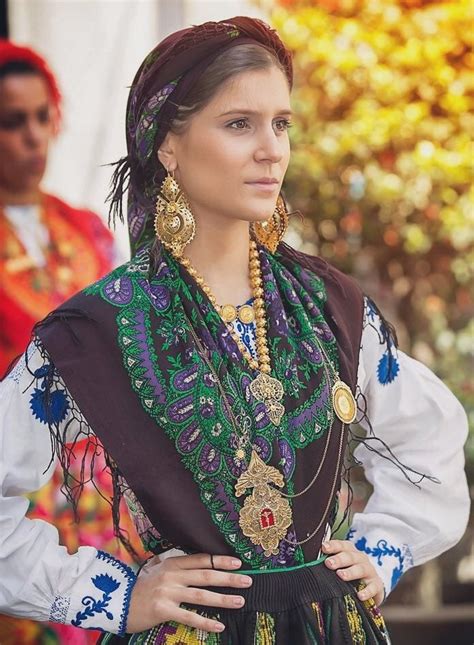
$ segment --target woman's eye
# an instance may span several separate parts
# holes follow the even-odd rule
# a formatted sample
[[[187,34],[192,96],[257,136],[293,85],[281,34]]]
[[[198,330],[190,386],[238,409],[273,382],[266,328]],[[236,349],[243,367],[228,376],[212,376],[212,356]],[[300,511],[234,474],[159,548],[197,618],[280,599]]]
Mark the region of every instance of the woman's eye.
[[[37,113],[38,120],[41,124],[45,124],[49,123],[50,119],[50,115],[49,108],[43,108]]]
[[[285,131],[289,129],[292,125],[292,123],[287,119],[279,119],[275,122],[275,126],[277,130],[281,131]]]
[[[247,119],[239,119],[229,124],[229,127],[236,129],[242,130],[248,127],[248,123]]]
[[[26,120],[25,116],[17,113],[13,115],[9,115],[4,117],[0,117],[0,129],[5,130],[15,130],[21,128],[24,124]]]

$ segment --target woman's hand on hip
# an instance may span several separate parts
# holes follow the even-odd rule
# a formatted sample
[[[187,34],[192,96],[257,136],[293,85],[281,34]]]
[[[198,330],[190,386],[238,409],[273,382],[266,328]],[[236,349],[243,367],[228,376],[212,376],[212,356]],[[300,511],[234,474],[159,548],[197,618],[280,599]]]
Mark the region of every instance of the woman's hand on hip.
[[[330,540],[323,543],[322,549],[324,553],[330,556],[325,561],[325,565],[329,568],[335,571],[340,578],[345,581],[361,580],[366,584],[365,588],[358,592],[359,599],[363,601],[372,598],[378,606],[384,600],[384,588],[383,583],[370,560],[366,554],[356,549],[352,542],[345,540]]]
[[[217,621],[202,616],[195,612],[181,608],[181,603],[202,605],[222,609],[240,609],[244,604],[244,597],[237,595],[228,595],[203,589],[202,587],[225,587],[246,588],[251,587],[252,579],[248,576],[230,572],[242,566],[239,559],[229,556],[211,556],[207,553],[166,558],[160,562],[158,558],[153,558],[142,569],[132,591],[126,631],[130,633],[140,632],[167,621],[174,621],[209,632],[222,632],[225,626]]]

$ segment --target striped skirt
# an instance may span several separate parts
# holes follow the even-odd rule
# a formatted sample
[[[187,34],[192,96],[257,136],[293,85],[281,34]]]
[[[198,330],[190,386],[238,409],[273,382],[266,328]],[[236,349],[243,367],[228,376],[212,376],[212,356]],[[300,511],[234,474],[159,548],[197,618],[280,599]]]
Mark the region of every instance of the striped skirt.
[[[365,645],[389,644],[390,640],[382,616],[373,601],[359,601],[355,584],[342,581],[334,572],[319,562],[281,571],[244,572],[254,578],[252,586],[248,589],[239,589],[238,593],[244,596],[246,601],[243,609],[225,610],[192,605],[183,607],[196,611],[202,615],[216,619],[227,626],[223,633],[209,633],[172,622],[163,623],[144,632],[119,637],[111,634],[103,634],[98,642],[102,645],[118,645],[126,643],[136,645]],[[237,593],[235,588],[218,588],[221,593]]]

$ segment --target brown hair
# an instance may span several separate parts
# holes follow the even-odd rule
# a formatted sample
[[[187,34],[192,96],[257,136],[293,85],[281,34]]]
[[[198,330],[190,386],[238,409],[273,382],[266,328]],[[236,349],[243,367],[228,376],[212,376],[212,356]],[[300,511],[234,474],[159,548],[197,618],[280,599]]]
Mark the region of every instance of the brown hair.
[[[281,71],[286,79],[286,71],[274,53],[261,45],[251,43],[233,46],[218,56],[205,70],[196,83],[179,106],[176,116],[170,124],[170,130],[177,134],[183,132],[190,118],[206,106],[224,83],[245,71],[264,70],[275,67]]]

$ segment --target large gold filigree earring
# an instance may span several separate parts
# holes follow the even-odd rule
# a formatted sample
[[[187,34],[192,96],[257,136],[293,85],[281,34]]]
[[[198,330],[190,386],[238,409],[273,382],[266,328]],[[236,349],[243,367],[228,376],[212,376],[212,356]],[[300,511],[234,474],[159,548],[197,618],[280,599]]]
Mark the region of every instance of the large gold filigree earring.
[[[270,218],[263,222],[255,222],[251,225],[256,241],[266,247],[271,253],[275,253],[276,249],[283,238],[288,227],[288,215],[283,197],[279,194],[274,212]]]
[[[176,256],[181,256],[186,245],[189,244],[195,235],[195,221],[188,202],[173,174],[168,171],[168,173],[161,186],[156,203],[155,231],[158,238],[163,244],[168,249]]]

